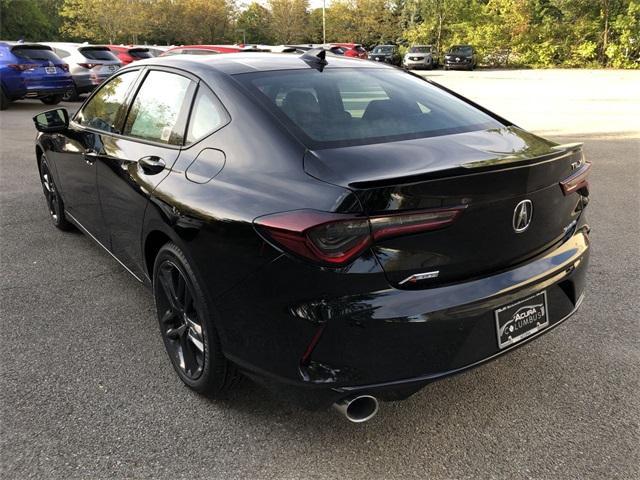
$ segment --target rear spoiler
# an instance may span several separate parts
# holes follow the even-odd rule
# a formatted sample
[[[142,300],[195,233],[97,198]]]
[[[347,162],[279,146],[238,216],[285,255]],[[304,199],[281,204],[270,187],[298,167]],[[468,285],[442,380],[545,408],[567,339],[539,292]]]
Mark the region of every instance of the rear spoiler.
[[[496,159],[476,161],[462,164],[460,166],[467,169],[471,169],[501,165],[506,164],[513,164],[517,167],[519,163],[526,164],[536,163],[548,160],[556,160],[573,154],[582,150],[583,143],[569,143],[550,147],[553,152],[535,157],[529,158],[525,158],[515,155],[510,155]]]
[[[10,49],[12,51],[15,49],[31,49],[36,50],[34,49],[43,50],[48,50],[53,51],[53,48],[47,45],[34,43],[21,43],[13,45],[12,45]]]

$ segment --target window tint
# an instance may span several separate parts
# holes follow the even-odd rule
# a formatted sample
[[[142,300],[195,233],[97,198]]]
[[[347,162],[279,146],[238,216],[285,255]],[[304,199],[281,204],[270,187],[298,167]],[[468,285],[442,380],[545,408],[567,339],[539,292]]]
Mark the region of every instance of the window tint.
[[[116,122],[119,109],[125,101],[128,90],[136,79],[139,72],[136,70],[124,73],[112,79],[103,85],[100,89],[77,115],[76,120],[81,125],[108,132],[118,133]]]
[[[106,48],[84,48],[79,50],[83,56],[88,59],[94,60],[113,61],[118,61],[118,59],[111,51]]]
[[[15,47],[10,50],[13,54],[24,59],[31,60],[40,60],[51,61],[57,63],[59,62],[59,58],[52,50],[43,48]]]
[[[314,69],[278,72],[260,72],[237,75],[238,79],[250,88],[255,90],[268,108],[293,126],[293,130],[299,132],[302,141],[313,148],[354,145],[423,137],[502,127],[498,121],[463,101],[424,81],[396,70],[365,68],[361,69],[341,68],[321,71]]]
[[[166,144],[179,145],[183,144],[184,124],[180,117],[181,112],[189,107],[186,103],[188,91],[191,80],[183,76],[162,71],[150,71],[144,81],[133,103],[125,124],[124,134],[143,139]]]
[[[187,54],[196,55],[214,55],[219,53],[217,52],[212,50],[196,49],[187,49],[189,50],[185,50],[181,53]]]
[[[192,143],[203,138],[212,132],[218,129],[228,122],[229,118],[226,112],[216,97],[205,87],[200,87],[195,101],[191,119],[189,123],[189,130],[187,136],[187,143]]]
[[[151,58],[154,56],[146,49],[130,49],[128,53],[129,53],[129,55],[135,58],[142,59],[147,58]]]

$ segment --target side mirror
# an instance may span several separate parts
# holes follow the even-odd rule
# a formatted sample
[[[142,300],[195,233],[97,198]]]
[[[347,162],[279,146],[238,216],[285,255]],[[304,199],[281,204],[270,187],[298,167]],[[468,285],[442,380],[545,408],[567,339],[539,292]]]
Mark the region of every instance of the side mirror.
[[[35,116],[33,119],[36,129],[41,132],[50,133],[65,131],[69,125],[69,115],[66,108],[58,108],[52,110],[46,111]]]

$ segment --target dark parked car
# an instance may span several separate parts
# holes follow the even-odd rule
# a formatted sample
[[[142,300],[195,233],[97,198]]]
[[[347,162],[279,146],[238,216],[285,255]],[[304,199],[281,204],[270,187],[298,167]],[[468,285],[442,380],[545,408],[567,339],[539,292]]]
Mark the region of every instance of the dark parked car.
[[[395,45],[377,45],[371,52],[368,59],[375,61],[388,63],[393,65],[400,66],[402,59]]]
[[[12,101],[27,98],[36,98],[48,105],[54,105],[60,102],[65,94],[69,92],[75,87],[69,71],[69,66],[54,53],[51,47],[39,44],[0,42],[0,110],[5,110]]]
[[[474,47],[467,45],[453,45],[445,55],[444,64],[444,70],[453,69],[460,69],[473,70],[477,65],[477,55]]]
[[[243,373],[278,394],[314,409],[336,404],[352,421],[365,421],[376,413],[379,401],[404,399],[432,381],[484,363],[552,329],[572,315],[582,302],[589,252],[589,231],[583,211],[588,201],[588,171],[580,144],[558,145],[527,132],[442,87],[386,65],[328,56],[313,50],[301,56],[286,54],[245,54],[147,59],[124,68],[98,88],[70,120],[65,109],[52,110],[33,117],[39,132],[34,150],[51,219],[60,230],[76,225],[119,261],[135,278],[152,288],[163,342],[178,376],[192,389],[211,396],[219,395]]]

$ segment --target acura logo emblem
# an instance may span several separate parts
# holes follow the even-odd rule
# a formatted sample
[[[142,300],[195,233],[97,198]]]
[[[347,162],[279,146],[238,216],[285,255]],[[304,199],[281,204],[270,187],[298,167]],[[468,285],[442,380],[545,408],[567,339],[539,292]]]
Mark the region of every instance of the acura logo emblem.
[[[513,228],[516,233],[521,233],[525,231],[529,226],[531,222],[532,218],[533,210],[533,205],[531,201],[527,199],[522,201],[517,204],[514,210],[513,219]]]

